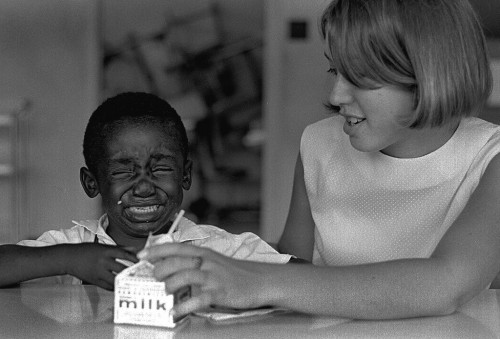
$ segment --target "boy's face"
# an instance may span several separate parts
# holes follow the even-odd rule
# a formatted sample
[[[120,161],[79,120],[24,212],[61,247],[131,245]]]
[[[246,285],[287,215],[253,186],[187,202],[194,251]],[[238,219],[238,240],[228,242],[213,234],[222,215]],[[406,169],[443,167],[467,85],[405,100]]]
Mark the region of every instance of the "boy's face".
[[[126,124],[117,129],[106,145],[107,152],[106,157],[107,161],[100,166],[97,179],[97,183],[109,221],[108,229],[114,233],[118,232],[129,237],[145,237],[151,232],[155,233],[160,231],[164,232],[169,227],[169,222],[178,210],[183,200],[183,189],[189,189],[191,182],[191,161],[184,159],[179,144],[173,136],[173,129],[168,129],[162,124]]]

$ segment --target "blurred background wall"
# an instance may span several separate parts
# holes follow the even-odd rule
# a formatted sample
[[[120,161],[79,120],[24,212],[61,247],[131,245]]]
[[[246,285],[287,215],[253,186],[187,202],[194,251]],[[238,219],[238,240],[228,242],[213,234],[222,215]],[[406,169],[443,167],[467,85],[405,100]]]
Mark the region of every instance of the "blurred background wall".
[[[256,131],[260,131],[261,103],[263,0],[182,1],[170,0],[70,0],[6,0],[0,2],[0,192],[0,243],[36,237],[45,230],[71,226],[71,220],[95,218],[101,214],[99,198],[89,199],[80,187],[79,170],[83,165],[82,144],[84,129],[92,111],[106,98],[123,91],[144,91],[153,92],[167,99],[183,117],[193,143],[192,156],[205,159],[197,162],[195,183],[186,196],[184,208],[195,211],[189,216],[199,221],[216,223],[226,220],[225,215],[240,208],[244,212],[238,219],[254,231],[258,229],[260,190],[260,150],[258,133],[244,146],[239,140],[249,135],[250,123],[255,122]],[[238,149],[231,168],[220,163],[221,156],[228,157],[231,146]],[[223,119],[206,119],[216,114],[224,115]],[[232,97],[221,100],[213,96],[222,94]],[[231,116],[226,112],[237,108],[239,113]],[[204,79],[194,79],[194,74],[204,74]],[[207,84],[212,78],[220,83]],[[249,150],[245,155],[239,151],[243,148]],[[224,66],[230,58],[231,66]],[[238,130],[238,136],[230,130]]]
[[[100,67],[98,39],[98,7],[96,1],[75,1],[53,0],[36,1],[22,0],[2,0],[0,4],[0,97],[3,116],[8,115],[13,107],[24,106],[22,136],[16,145],[5,140],[0,146],[4,153],[18,152],[19,164],[10,163],[8,158],[2,159],[4,164],[12,165],[12,171],[0,176],[1,193],[4,203],[1,207],[0,242],[9,242],[38,235],[44,230],[69,226],[73,218],[91,218],[97,215],[97,202],[86,197],[79,183],[79,169],[82,165],[81,146],[85,124],[99,97],[99,79]],[[16,184],[17,193],[11,191],[11,184]],[[2,135],[7,134],[8,126],[3,126]],[[7,204],[6,199],[18,205]],[[30,103],[24,107],[25,99]],[[19,180],[13,181],[17,175]]]
[[[93,218],[100,216],[99,199],[89,199],[80,187],[79,168],[84,165],[81,147],[85,125],[91,113],[104,98],[125,90],[141,90],[153,92],[167,99],[181,113],[190,134],[196,167],[194,187],[187,193],[184,207],[193,219],[222,226],[236,233],[248,230],[259,233],[268,241],[277,242],[285,221],[290,197],[293,173],[301,132],[306,125],[326,116],[322,104],[328,92],[326,71],[327,67],[317,29],[317,19],[328,0],[43,0],[2,0],[0,4],[0,191],[0,243],[35,237],[45,230],[71,226],[71,220]],[[483,117],[499,123],[500,91],[500,2],[475,0],[486,27],[493,63],[496,87]],[[19,122],[13,127],[11,118],[20,116]]]
[[[261,160],[262,146],[262,84],[263,16],[263,1],[186,0],[148,1],[146,7],[143,1],[125,1],[107,0],[102,2],[103,90],[103,96],[108,97],[124,91],[145,91],[154,93],[168,100],[184,120],[191,143],[191,156],[194,161],[193,187],[185,194],[184,207],[189,217],[201,223],[215,224],[237,233],[246,230],[258,232],[260,217]]]

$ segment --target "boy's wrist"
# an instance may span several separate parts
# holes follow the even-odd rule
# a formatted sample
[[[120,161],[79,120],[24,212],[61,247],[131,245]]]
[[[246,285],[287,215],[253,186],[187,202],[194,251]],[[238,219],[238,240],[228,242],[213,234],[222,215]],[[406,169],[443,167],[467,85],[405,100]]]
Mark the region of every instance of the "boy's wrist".
[[[57,275],[72,275],[75,273],[71,270],[75,267],[71,265],[72,259],[76,249],[74,244],[62,244],[60,245],[55,245],[53,249],[54,249],[54,268],[57,272]]]

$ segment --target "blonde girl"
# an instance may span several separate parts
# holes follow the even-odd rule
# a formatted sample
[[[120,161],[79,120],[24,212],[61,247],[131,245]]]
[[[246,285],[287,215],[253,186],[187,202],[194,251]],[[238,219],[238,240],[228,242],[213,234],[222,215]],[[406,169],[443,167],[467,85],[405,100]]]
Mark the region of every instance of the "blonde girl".
[[[310,262],[306,264],[271,265],[232,260],[208,250],[180,244],[159,246],[139,255],[155,263],[157,277],[165,281],[168,290],[172,291],[189,284],[199,285],[201,292],[174,310],[181,315],[213,304],[231,307],[252,307],[271,305],[308,313],[363,319],[388,319],[449,314],[490,285],[500,267],[500,128],[476,117],[490,94],[492,83],[484,38],[479,21],[467,0],[333,0],[324,11],[320,23],[332,86],[327,105],[332,115],[307,127],[303,133],[295,173],[290,210],[278,249]],[[193,266],[193,257],[202,257],[200,269]]]

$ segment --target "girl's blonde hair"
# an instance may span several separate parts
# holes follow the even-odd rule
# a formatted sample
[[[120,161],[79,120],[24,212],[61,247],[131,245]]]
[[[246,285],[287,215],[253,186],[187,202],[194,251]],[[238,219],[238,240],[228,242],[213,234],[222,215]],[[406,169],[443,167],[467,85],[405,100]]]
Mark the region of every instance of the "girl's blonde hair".
[[[426,126],[441,126],[468,116],[477,115],[491,94],[492,78],[486,47],[485,38],[479,21],[468,0],[333,0],[323,13],[320,23],[321,33],[326,40],[333,63],[338,70],[348,81],[362,88],[374,88],[373,82],[383,85],[397,85],[414,93],[414,114],[410,117],[405,117],[402,123],[412,128],[418,128]]]

